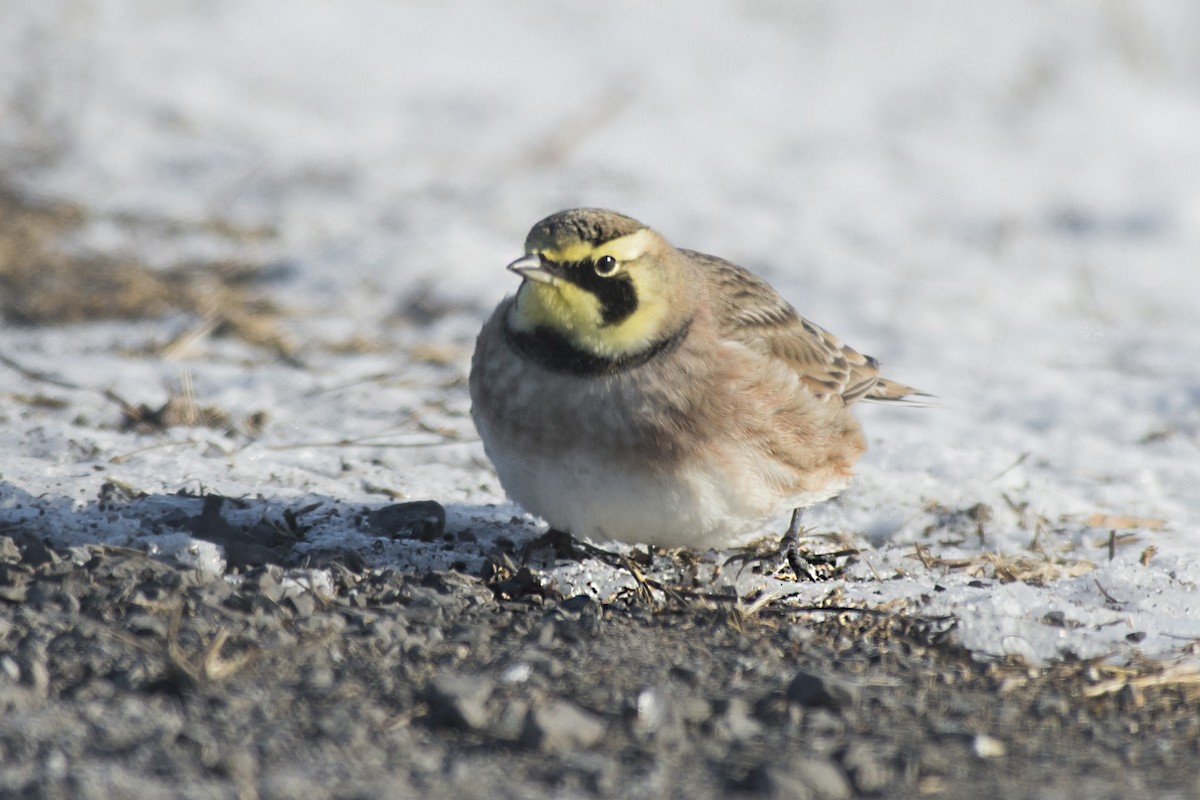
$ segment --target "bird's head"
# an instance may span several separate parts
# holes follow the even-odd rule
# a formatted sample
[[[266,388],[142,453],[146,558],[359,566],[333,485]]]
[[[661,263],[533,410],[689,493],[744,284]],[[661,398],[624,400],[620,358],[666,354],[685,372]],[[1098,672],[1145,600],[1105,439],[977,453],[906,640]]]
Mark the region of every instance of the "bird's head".
[[[687,316],[686,290],[678,261],[683,257],[657,233],[636,220],[614,212],[596,209],[576,209],[559,212],[535,224],[525,242],[526,255],[507,267],[524,278],[508,320],[514,330],[527,333],[546,328],[589,354],[605,358],[618,358],[643,352],[674,331]]]

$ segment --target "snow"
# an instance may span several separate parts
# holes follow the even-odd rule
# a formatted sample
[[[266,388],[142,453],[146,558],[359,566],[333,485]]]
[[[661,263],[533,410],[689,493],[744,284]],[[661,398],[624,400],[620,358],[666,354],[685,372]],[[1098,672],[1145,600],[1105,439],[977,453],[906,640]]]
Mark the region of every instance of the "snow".
[[[134,254],[158,266],[225,257],[280,263],[290,274],[270,287],[300,348],[298,367],[237,341],[202,336],[166,358],[159,348],[200,322],[175,315],[148,322],[0,329],[0,355],[77,387],[53,386],[0,364],[0,528],[29,523],[66,546],[97,542],[144,547],[210,571],[224,568],[220,549],[163,527],[163,514],[199,511],[201,491],[244,499],[229,521],[242,525],[310,506],[307,548],[355,547],[372,563],[410,569],[478,564],[499,536],[524,542],[539,526],[505,501],[470,426],[464,378],[477,326],[515,282],[504,270],[533,222],[562,207],[611,206],[655,226],[677,244],[726,256],[764,274],[807,316],[888,365],[888,375],[938,395],[934,409],[861,408],[871,447],[850,490],[806,516],[810,529],[865,550],[844,582],[798,586],[725,571],[740,591],[795,592],[803,604],[824,598],[957,617],[954,639],[982,656],[1174,658],[1200,638],[1200,60],[1194,45],[1200,8],[1186,0],[973,3],[612,2],[601,6],[465,0],[439,4],[301,0],[282,8],[264,0],[7,0],[0,36],[0,172],[39,195],[81,202],[94,216],[69,246]],[[188,380],[198,401],[240,418],[267,411],[259,438],[179,426],[157,434],[120,430],[118,409],[103,391],[155,407]],[[399,499],[435,499],[447,506],[451,543],[392,542],[362,523],[365,512]],[[546,569],[561,590],[611,593],[629,577],[595,561]],[[394,309],[422,291],[450,312],[427,326],[396,322]],[[198,222],[215,218],[278,235],[234,242]],[[150,497],[103,503],[101,485],[115,479]],[[41,394],[63,401],[57,408],[18,399]],[[357,337],[377,345],[360,351],[335,346]]]

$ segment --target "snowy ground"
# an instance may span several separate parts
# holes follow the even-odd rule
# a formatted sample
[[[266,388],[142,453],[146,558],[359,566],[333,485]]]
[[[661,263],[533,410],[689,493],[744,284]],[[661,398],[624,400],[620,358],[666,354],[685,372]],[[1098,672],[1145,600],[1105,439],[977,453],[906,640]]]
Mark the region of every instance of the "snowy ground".
[[[161,524],[174,509],[198,514],[201,491],[248,499],[235,523],[307,511],[307,548],[355,547],[371,561],[415,569],[460,561],[473,571],[499,536],[524,541],[538,528],[504,500],[470,425],[464,376],[478,324],[515,281],[502,267],[517,254],[530,223],[576,204],[613,207],[655,226],[677,244],[729,257],[765,275],[807,316],[887,363],[889,375],[939,396],[936,409],[861,408],[871,447],[851,490],[807,516],[810,527],[865,551],[844,581],[796,587],[743,574],[737,588],[958,616],[957,640],[983,655],[1177,657],[1200,639],[1200,53],[1194,47],[1200,8],[1191,2],[805,3],[786,2],[611,4],[338,2],[113,2],[8,0],[0,33],[0,176],[37,196],[78,203],[89,215],[67,244],[73,251],[128,254],[159,267],[232,258],[280,265],[283,275],[269,286],[295,357],[213,335],[195,314],[57,327],[0,327],[0,530],[22,522],[66,545],[102,541],[156,548],[220,568],[221,553]],[[444,503],[457,545],[391,541],[362,523],[362,512],[403,498]],[[157,408],[174,392],[229,415],[228,426],[121,430],[121,408],[103,392]],[[627,576],[593,561],[545,571],[565,589],[611,593]],[[100,501],[106,480],[150,496]],[[262,426],[239,421],[266,411]]]

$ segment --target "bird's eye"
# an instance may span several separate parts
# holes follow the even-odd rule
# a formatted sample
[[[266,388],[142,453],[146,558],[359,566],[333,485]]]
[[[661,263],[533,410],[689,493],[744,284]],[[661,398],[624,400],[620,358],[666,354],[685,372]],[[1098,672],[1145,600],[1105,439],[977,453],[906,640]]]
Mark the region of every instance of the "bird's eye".
[[[617,271],[619,264],[615,257],[609,255],[605,255],[598,259],[594,265],[594,270],[596,274],[602,277],[607,277],[612,275]]]

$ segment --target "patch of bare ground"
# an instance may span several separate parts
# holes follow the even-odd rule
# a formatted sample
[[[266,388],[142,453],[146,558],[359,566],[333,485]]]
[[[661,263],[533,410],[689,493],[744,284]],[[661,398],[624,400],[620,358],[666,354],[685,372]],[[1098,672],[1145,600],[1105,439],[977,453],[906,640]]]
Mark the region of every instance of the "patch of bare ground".
[[[156,270],[131,254],[92,252],[64,246],[64,239],[87,221],[88,210],[72,203],[40,199],[0,182],[0,317],[14,325],[61,325],[91,321],[145,319],[176,311],[195,316],[198,324],[187,335],[230,335],[291,359],[294,348],[277,325],[281,310],[261,287],[270,273],[263,265],[231,261],[182,265]],[[233,241],[268,238],[271,231],[242,229],[220,220],[208,220],[188,225]],[[169,220],[136,220],[129,218],[117,222],[181,229],[186,224]]]
[[[299,522],[271,547],[260,544],[235,580],[170,565],[133,550],[102,545],[56,550],[29,524],[0,529],[0,795],[16,797],[359,798],[433,797],[772,798],[1192,798],[1200,789],[1200,679],[1184,664],[1064,662],[1042,670],[1017,661],[981,662],[945,642],[944,623],[893,613],[763,607],[754,613],[691,592],[657,593],[658,603],[634,591],[603,603],[589,596],[559,597],[531,572],[521,588],[512,578],[493,583],[461,572],[410,573],[365,567],[350,554],[324,556],[332,582],[315,581],[285,554],[305,527]],[[213,501],[194,521],[199,536],[254,537],[220,520],[222,504]]]

